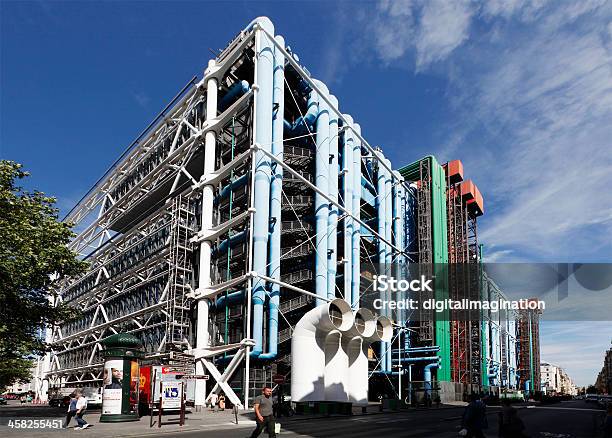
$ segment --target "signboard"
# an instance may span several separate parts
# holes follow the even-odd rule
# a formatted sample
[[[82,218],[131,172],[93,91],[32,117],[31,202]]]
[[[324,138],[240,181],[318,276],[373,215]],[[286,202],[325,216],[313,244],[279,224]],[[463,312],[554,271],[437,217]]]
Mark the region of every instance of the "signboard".
[[[109,360],[105,361],[103,376],[102,414],[119,415],[122,413],[122,394],[123,372],[123,359]]]
[[[284,376],[280,374],[276,374],[272,377],[272,381],[276,384],[280,385],[285,383],[285,376]]]
[[[182,382],[166,381],[161,382],[162,386],[162,409],[181,409],[182,391]]]
[[[139,364],[137,360],[132,360],[129,362],[130,366],[130,372],[129,399],[130,413],[138,413],[139,395],[140,373],[140,369]]]
[[[162,366],[162,374],[180,374],[182,371],[177,367]]]
[[[181,379],[190,380],[207,380],[209,379],[209,375],[185,375],[181,377],[183,378]]]

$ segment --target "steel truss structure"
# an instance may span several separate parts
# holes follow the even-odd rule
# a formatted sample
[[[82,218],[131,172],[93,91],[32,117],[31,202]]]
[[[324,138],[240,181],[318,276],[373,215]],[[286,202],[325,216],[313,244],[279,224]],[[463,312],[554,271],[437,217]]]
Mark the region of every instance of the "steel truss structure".
[[[350,116],[340,113],[336,102],[321,83],[311,78],[270,28],[269,19],[254,20],[209,65],[200,81],[192,80],[107,173],[64,219],[77,225],[78,234],[69,246],[91,264],[87,273],[79,278],[65,279],[58,287],[60,300],[83,311],[80,320],[67,322],[51,331],[52,350],[46,374],[52,385],[100,384],[102,368],[100,340],[112,334],[125,331],[139,337],[146,350],[146,361],[166,364],[177,351],[195,356],[195,373],[209,372],[216,384],[206,392],[200,380],[196,389],[196,405],[205,403],[205,394],[222,390],[234,405],[247,407],[250,399],[276,373],[290,374],[290,334],[299,318],[318,301],[342,297],[355,306],[371,292],[372,282],[361,278],[359,267],[400,261],[407,257],[405,237],[400,234],[402,214],[391,198],[412,192],[380,152],[369,145]],[[335,155],[332,189],[321,187],[318,180],[321,135],[309,124],[300,133],[293,128],[280,139],[265,136],[264,121],[279,116],[291,126],[306,118],[313,94],[337,121],[339,151]],[[271,200],[280,203],[280,216],[269,215],[263,222],[280,232],[280,252],[261,267],[261,247],[257,227],[265,208],[260,200],[261,176],[267,175],[266,185],[282,179],[280,197]],[[337,272],[326,291],[317,286],[317,259],[322,239],[330,241],[330,251],[322,255]],[[265,100],[273,95],[261,75],[267,63],[279,63],[283,71],[284,98]],[[337,226],[321,231],[316,220],[318,202],[326,205]],[[384,363],[391,370],[390,346],[384,344],[374,356],[372,368]],[[381,219],[378,209],[386,202],[390,224],[382,231],[373,224]],[[358,179],[351,204],[348,176],[357,172]],[[258,342],[265,346],[278,345],[278,351],[257,355]],[[387,179],[384,191],[376,183],[383,173]],[[352,281],[358,291],[351,297],[346,288]],[[350,153],[358,167],[351,169]],[[385,247],[385,259],[381,261],[380,248]]]

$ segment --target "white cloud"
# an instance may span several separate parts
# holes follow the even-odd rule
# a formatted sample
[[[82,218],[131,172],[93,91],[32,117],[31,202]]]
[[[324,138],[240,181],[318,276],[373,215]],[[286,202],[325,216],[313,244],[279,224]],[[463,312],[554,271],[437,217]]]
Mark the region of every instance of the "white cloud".
[[[416,1],[406,0],[393,1],[387,0],[379,3],[373,13],[365,15],[364,20],[367,30],[363,37],[363,43],[367,44],[371,41],[377,57],[387,64],[415,51],[417,69],[425,69],[432,63],[445,59],[449,54],[466,40],[468,36],[471,17],[474,12],[470,2],[466,0],[460,0],[451,2],[444,0]]]
[[[373,16],[367,14],[364,18],[364,22],[369,24],[363,38],[364,42],[372,39],[377,56],[384,62],[389,62],[401,58],[412,45],[412,40],[414,36],[414,31],[413,2],[410,0],[403,0],[395,1],[387,0],[380,3]]]
[[[504,206],[480,236],[487,243],[498,245],[516,245],[535,250],[542,255],[552,256],[571,249],[577,257],[589,248],[591,241],[580,242],[577,233],[599,225],[603,231],[612,226],[612,192],[600,189],[612,181],[612,158],[609,152],[612,147],[612,69],[612,54],[596,33],[579,35],[557,32],[516,47],[509,48],[499,57],[497,65],[478,77],[472,95],[475,99],[472,109],[479,120],[488,126],[488,138],[499,151],[497,158],[503,165],[503,174],[478,168],[484,193]],[[612,243],[603,233],[601,243]],[[576,238],[569,246],[566,238]]]
[[[423,7],[416,42],[417,59],[416,60],[417,70],[426,67],[431,63],[444,59],[467,39],[473,10],[467,1],[458,1],[450,2],[445,0],[426,1]]]

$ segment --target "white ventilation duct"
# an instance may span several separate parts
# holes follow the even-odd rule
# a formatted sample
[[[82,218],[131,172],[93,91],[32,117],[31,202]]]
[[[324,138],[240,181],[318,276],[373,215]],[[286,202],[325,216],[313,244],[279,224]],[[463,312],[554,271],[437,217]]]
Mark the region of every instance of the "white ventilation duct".
[[[372,312],[367,309],[360,309],[355,313],[354,324],[354,329],[351,334],[353,336],[346,336],[343,340],[343,348],[347,353],[348,358],[347,385],[347,393],[348,401],[354,403],[367,403],[368,389],[368,364],[367,351],[370,344],[369,338],[375,335],[376,331],[377,321]]]
[[[297,402],[310,401],[324,401],[326,393],[331,397],[335,397],[334,390],[340,389],[341,379],[342,374],[346,372],[346,368],[333,369],[334,363],[343,363],[342,355],[337,355],[340,345],[341,333],[348,331],[353,325],[353,315],[349,304],[342,299],[336,299],[317,307],[306,313],[297,324],[292,336],[292,349],[291,394],[292,400]],[[326,377],[328,384],[329,391],[326,391]]]
[[[379,341],[390,342],[392,335],[391,320],[383,316],[377,318],[367,309],[360,309],[353,315],[347,301],[336,299],[331,302],[311,310],[299,321],[293,333],[292,344],[292,366],[291,393],[292,401],[298,402],[315,401],[350,402],[359,405],[368,403],[368,361],[367,352],[371,343]]]

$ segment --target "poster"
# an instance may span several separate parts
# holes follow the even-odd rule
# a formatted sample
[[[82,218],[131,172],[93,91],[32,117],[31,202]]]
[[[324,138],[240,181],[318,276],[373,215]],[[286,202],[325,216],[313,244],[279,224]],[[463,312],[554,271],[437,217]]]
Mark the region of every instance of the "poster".
[[[123,367],[123,359],[114,359],[105,362],[103,374],[102,414],[121,414],[122,400]]]
[[[162,409],[181,409],[182,389],[182,382],[170,381],[162,382]]]
[[[140,378],[139,365],[137,360],[131,360],[130,367],[130,384],[129,399],[130,413],[134,413],[138,411],[139,395]]]

